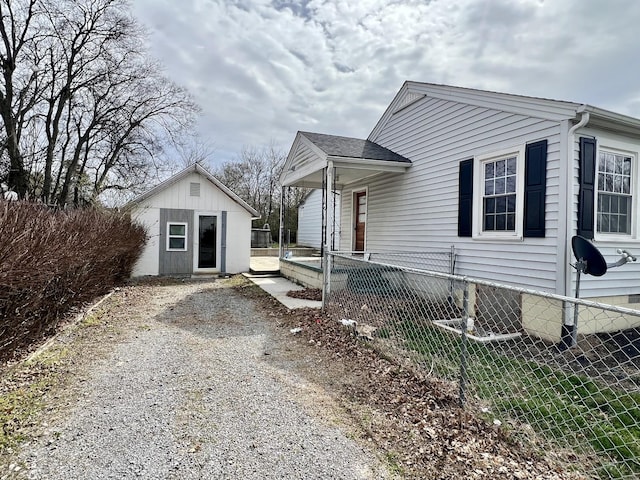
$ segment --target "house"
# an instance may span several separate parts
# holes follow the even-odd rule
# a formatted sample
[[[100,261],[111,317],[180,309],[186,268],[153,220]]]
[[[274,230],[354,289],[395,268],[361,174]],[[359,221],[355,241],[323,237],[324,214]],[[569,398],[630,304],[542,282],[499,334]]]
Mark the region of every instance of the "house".
[[[296,242],[298,246],[311,247],[317,249],[321,249],[322,240],[323,198],[322,189],[313,189],[303,198],[298,207],[298,221],[297,240]],[[335,224],[340,228],[340,204],[338,199],[335,203]],[[336,236],[340,238],[340,231]]]
[[[251,231],[251,220],[259,217],[258,213],[201,166],[197,163],[178,173],[131,201],[126,207],[131,211],[132,218],[146,227],[149,240],[140,258],[134,267],[133,276],[154,275],[183,275],[244,272],[249,270]]]
[[[365,140],[298,131],[280,177],[281,185],[320,188],[339,192],[342,201],[340,227],[331,215],[333,196],[327,195],[326,242],[334,250],[414,252],[455,247],[457,274],[568,296],[575,294],[575,271],[572,267],[571,237],[578,234],[592,240],[610,264],[618,259],[617,248],[640,254],[640,120],[585,104],[425,83],[406,81]],[[635,308],[640,307],[640,261],[609,271],[604,277],[582,277],[581,297]]]

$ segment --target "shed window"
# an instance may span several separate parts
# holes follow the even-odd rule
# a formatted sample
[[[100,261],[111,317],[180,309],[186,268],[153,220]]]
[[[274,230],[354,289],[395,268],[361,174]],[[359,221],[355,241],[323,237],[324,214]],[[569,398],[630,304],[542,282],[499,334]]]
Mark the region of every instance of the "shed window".
[[[632,165],[635,159],[630,155],[607,150],[600,150],[598,158],[597,179],[597,232],[607,234],[617,234],[630,235],[632,232],[631,228],[632,210]]]
[[[167,224],[167,243],[166,247],[167,251],[187,251],[187,223],[181,223],[171,222]]]

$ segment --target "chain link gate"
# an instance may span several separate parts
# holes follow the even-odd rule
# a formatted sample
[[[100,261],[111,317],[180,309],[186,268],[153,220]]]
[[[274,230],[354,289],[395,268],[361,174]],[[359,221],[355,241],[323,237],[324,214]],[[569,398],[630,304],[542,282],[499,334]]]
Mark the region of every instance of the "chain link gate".
[[[578,457],[580,470],[596,478],[639,478],[640,471],[640,311],[452,275],[456,255],[453,251],[428,254],[328,254],[324,309],[337,320],[349,319],[366,328],[378,348],[402,361],[408,361],[423,374],[458,383],[461,405],[492,421],[500,422],[524,441],[554,449],[560,455]],[[580,319],[577,346],[564,349],[561,340],[562,319],[577,308]]]

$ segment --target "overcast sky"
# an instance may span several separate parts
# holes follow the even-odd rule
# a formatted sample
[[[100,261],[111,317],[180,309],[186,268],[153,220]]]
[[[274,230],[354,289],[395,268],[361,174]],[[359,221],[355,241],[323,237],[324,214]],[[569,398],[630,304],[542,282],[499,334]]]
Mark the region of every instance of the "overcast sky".
[[[366,138],[405,80],[444,84],[580,102],[640,117],[640,1],[634,0],[176,0],[133,0],[134,14],[149,31],[151,53],[165,65],[167,75],[191,91],[203,110],[198,127],[202,138],[214,145],[214,163],[233,159],[244,146],[263,146],[273,141],[287,153],[298,130]]]

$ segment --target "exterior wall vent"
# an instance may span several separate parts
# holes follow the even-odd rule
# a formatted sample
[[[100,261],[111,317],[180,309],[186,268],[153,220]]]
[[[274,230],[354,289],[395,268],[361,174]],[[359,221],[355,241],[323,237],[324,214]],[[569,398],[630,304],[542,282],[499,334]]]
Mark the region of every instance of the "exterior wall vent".
[[[199,197],[200,195],[200,183],[195,182],[191,182],[190,185],[190,196]]]

